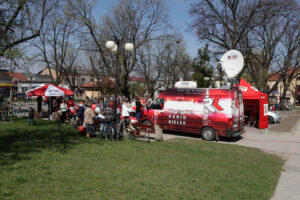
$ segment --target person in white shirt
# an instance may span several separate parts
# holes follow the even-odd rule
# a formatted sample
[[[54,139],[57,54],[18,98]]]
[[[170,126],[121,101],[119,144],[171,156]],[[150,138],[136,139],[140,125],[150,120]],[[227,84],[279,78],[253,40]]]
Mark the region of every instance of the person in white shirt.
[[[134,106],[136,106],[136,100],[135,97],[131,103],[132,108]]]
[[[122,108],[122,117],[123,115],[124,119],[127,119],[129,116],[129,112],[130,110],[126,104],[128,103],[124,102],[123,101]]]
[[[62,115],[61,116],[61,121],[64,126],[65,124],[67,110],[68,108],[66,103],[64,99],[63,99],[61,104],[60,105],[60,111]]]

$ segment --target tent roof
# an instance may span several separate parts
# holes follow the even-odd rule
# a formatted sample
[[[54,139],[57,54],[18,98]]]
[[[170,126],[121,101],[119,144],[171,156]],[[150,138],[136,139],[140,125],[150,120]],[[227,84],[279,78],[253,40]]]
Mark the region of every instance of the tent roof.
[[[239,85],[235,85],[242,91],[243,99],[263,99],[268,97],[268,95],[264,93],[263,93],[249,83],[243,79],[241,79]]]
[[[74,92],[70,90],[57,86],[56,86],[52,84],[46,84],[46,85],[30,90],[26,92],[26,95],[29,96],[69,96],[74,95]]]

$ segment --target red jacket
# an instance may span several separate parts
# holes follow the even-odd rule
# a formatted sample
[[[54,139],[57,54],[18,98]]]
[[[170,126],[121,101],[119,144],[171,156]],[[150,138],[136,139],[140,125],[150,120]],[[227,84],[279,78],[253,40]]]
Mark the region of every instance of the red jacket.
[[[70,107],[74,107],[75,105],[73,101],[73,99],[72,101],[71,99],[67,101],[68,110]]]

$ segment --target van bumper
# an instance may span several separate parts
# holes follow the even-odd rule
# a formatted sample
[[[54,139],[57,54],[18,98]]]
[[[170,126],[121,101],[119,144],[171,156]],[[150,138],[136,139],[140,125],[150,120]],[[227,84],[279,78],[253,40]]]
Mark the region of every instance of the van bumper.
[[[226,133],[225,137],[237,137],[243,134],[244,133],[246,132],[244,130],[235,132],[232,132],[232,130],[227,130]]]

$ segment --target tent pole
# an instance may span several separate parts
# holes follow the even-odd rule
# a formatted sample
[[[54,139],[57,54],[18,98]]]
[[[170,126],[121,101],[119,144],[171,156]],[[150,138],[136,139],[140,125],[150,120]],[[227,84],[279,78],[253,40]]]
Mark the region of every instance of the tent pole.
[[[52,101],[52,97],[50,95],[49,107],[50,107],[49,111],[50,109],[49,118],[51,121],[52,119],[52,115],[51,110],[52,104],[51,99]]]

